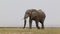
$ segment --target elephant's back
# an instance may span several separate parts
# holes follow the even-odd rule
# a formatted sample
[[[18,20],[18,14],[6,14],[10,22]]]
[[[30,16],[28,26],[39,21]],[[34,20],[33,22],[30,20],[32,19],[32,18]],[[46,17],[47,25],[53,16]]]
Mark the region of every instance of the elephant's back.
[[[44,12],[40,9],[39,10],[33,9],[31,11],[32,13],[32,17],[35,17],[36,16],[40,18],[45,18],[46,16]]]
[[[40,9],[38,11],[40,17],[45,18],[46,16],[44,12]]]

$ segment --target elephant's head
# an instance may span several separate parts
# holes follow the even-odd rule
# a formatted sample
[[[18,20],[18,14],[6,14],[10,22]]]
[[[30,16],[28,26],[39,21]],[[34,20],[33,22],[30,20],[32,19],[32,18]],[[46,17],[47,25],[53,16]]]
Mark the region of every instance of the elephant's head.
[[[24,18],[24,29],[26,25],[26,19],[31,16],[31,10],[27,10],[25,13]]]
[[[26,19],[27,18],[31,16],[31,10],[27,10],[25,13],[24,18],[25,21]]]
[[[33,13],[33,15],[37,12],[34,12],[38,10],[34,9],[28,9],[30,10],[26,10],[24,18],[25,19],[32,16]]]

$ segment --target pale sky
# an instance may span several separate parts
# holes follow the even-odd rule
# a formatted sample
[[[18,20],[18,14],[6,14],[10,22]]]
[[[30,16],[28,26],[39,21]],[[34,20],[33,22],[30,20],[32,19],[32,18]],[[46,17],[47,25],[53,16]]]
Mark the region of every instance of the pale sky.
[[[33,9],[31,8],[37,9],[41,9],[45,12],[46,16],[45,22],[44,23],[45,27],[60,27],[60,0],[0,0],[0,27],[23,27],[24,23],[24,19],[23,21],[24,14],[27,9]],[[27,20],[27,24],[26,27],[30,26],[29,25],[29,22]],[[35,24],[33,20],[32,26],[35,27]],[[38,25],[41,26],[41,24]]]

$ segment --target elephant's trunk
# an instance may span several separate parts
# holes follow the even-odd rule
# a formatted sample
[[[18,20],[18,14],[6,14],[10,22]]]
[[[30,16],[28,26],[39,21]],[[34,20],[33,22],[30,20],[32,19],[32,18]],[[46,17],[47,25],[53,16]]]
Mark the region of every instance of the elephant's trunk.
[[[24,27],[22,28],[25,28],[26,24],[26,17],[24,17]]]

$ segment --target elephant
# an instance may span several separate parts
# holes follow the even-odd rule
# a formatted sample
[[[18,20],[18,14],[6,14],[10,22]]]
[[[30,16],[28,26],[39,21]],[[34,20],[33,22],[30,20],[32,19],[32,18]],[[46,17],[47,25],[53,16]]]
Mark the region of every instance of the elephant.
[[[42,25],[41,24],[43,30],[44,28],[44,21],[46,17],[46,15],[40,8],[39,10],[33,9],[30,9],[26,10],[24,17],[24,27],[22,28],[25,28],[26,24],[26,20],[29,16],[29,26],[30,30],[32,27],[32,20],[34,20],[36,24],[37,29],[41,29],[40,28],[38,24],[39,21]]]

